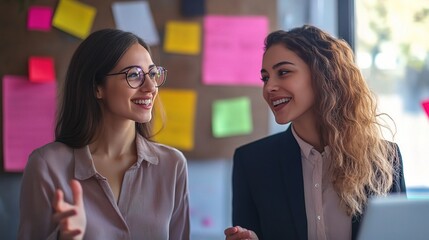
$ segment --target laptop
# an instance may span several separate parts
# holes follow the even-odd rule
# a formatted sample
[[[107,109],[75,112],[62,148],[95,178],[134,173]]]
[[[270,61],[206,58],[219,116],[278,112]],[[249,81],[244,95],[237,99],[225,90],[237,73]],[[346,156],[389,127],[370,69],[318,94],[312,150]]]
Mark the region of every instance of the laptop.
[[[389,195],[391,196],[373,198],[369,200],[367,208],[363,217],[360,229],[358,233],[358,240],[380,240],[384,239],[395,240],[429,240],[429,196],[427,197],[410,198],[403,195]]]

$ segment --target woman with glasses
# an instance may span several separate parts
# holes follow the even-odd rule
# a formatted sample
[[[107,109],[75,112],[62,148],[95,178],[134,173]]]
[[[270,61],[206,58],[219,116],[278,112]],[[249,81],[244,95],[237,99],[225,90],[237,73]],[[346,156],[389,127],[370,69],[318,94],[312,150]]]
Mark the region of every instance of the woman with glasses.
[[[33,151],[29,158],[23,177],[21,189],[19,239],[178,239],[189,239],[189,219],[186,159],[181,152],[171,147],[156,143],[150,140],[152,136],[151,125],[152,114],[159,87],[165,83],[167,72],[164,68],[153,64],[148,45],[141,39],[132,33],[111,29],[104,29],[93,33],[81,43],[72,57],[65,80],[61,103],[56,122],[55,141]]]
[[[369,197],[406,191],[399,148],[396,144],[385,140],[381,132],[384,123],[377,112],[375,99],[355,63],[352,50],[345,41],[335,38],[318,28],[309,24],[286,31],[275,31],[268,35],[265,41],[265,51],[262,62],[261,77],[263,84],[262,95],[273,113],[278,124],[290,124],[286,131],[253,142],[240,147],[235,151],[233,173],[233,227],[227,228],[225,234],[227,240],[250,239],[292,239],[345,240],[356,239],[360,223]]]

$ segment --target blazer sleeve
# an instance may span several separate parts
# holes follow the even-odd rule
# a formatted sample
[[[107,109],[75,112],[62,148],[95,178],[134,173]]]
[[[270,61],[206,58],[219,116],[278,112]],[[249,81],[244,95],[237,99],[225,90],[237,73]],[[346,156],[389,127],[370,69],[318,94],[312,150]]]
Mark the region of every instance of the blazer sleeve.
[[[400,150],[398,145],[396,144],[395,143],[395,148],[397,152],[396,157],[397,155],[397,160],[395,168],[395,175],[393,184],[392,188],[390,192],[393,193],[406,193],[406,186],[403,168],[403,162]]]
[[[54,195],[55,189],[52,179],[49,176],[49,170],[46,163],[37,149],[30,156],[24,172],[21,185],[20,200],[20,217],[18,235],[18,240],[43,239],[57,239],[59,228],[52,220],[53,210],[52,203],[52,199]]]
[[[396,149],[396,159],[394,159],[394,165],[393,163],[395,169],[394,178],[392,186],[389,192],[392,194],[406,194],[406,187],[403,169],[403,163],[402,158],[399,147],[396,143],[391,143],[389,144],[393,144],[394,149]],[[361,219],[363,219],[364,215],[363,213],[363,215],[355,216],[353,217],[352,226],[352,238],[353,240],[357,239],[357,238],[360,228]]]
[[[233,193],[232,198],[232,221],[234,226],[240,226],[253,231],[258,235],[259,239],[263,239],[260,226],[258,212],[254,201],[252,197],[251,186],[249,185],[249,181],[248,177],[252,177],[246,172],[246,164],[245,160],[250,160],[248,159],[244,159],[240,154],[240,149],[237,149],[234,154],[233,164],[232,179],[232,189]]]

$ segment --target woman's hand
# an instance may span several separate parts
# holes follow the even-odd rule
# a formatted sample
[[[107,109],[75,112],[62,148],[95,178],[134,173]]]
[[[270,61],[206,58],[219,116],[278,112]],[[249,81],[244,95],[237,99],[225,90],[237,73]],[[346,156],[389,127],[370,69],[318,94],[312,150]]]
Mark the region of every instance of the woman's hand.
[[[232,227],[225,229],[224,233],[226,237],[225,240],[258,240],[258,238],[256,234],[253,231],[249,230],[246,229],[239,226],[234,226],[236,227]]]
[[[53,207],[55,210],[55,214],[53,215],[54,221],[58,222],[60,227],[60,234],[59,238],[62,240],[74,240],[83,239],[85,231],[86,225],[86,215],[83,202],[83,195],[82,188],[80,184],[77,180],[71,180],[70,185],[73,195],[73,203],[68,203],[64,201],[64,194],[62,190],[58,189],[57,188],[53,202]]]

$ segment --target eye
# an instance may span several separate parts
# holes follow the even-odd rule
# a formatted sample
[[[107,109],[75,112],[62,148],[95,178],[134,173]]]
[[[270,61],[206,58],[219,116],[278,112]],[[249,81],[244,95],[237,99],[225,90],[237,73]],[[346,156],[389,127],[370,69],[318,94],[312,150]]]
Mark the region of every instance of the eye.
[[[133,68],[128,71],[127,77],[129,81],[140,80],[142,75],[142,70],[138,68]]]
[[[265,83],[269,80],[269,77],[267,76],[261,76],[261,81]]]
[[[159,75],[159,73],[158,68],[154,67],[156,68],[153,68],[149,71],[148,75],[150,79],[152,79]]]
[[[279,76],[282,76],[287,74],[291,72],[292,71],[286,70],[279,70],[278,73]]]

